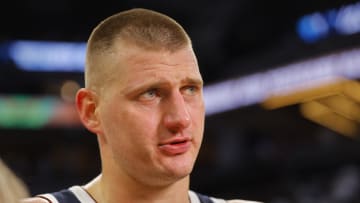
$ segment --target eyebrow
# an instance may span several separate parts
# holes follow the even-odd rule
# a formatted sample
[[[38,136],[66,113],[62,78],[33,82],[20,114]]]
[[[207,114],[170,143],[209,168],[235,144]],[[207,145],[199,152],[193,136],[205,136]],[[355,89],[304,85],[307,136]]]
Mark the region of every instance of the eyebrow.
[[[181,80],[181,83],[185,83],[197,85],[203,86],[203,80],[194,78],[186,77],[188,78],[184,78],[186,79]]]
[[[156,88],[169,85],[169,82],[167,81],[157,80],[159,81],[155,81],[145,82],[132,87],[127,87],[130,89],[125,88],[124,94],[135,94],[148,89]],[[187,77],[187,78],[181,80],[180,83],[183,84],[189,84],[194,85],[203,86],[203,80],[201,79]]]

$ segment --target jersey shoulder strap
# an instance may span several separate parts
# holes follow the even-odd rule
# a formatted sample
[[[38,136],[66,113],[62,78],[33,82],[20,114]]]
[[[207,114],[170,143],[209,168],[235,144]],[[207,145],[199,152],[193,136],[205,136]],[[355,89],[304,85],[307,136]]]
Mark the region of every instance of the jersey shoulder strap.
[[[74,194],[74,193],[67,189],[62,190],[57,192],[52,193],[52,194],[60,203],[64,202],[65,203],[81,203]]]
[[[96,203],[96,201],[80,186],[75,185],[67,189],[65,189],[55,192],[39,195],[37,196],[47,200],[51,203]]]
[[[81,203],[78,199],[74,194],[73,192],[68,189],[64,189],[59,191],[45,194],[38,195],[36,196],[45,199],[51,203]]]
[[[195,192],[195,193],[199,199],[201,203],[213,203],[215,202],[211,199],[210,198],[209,196]]]
[[[251,201],[237,199],[227,200],[219,198],[214,198],[216,197],[209,196],[196,192],[194,192],[197,196],[200,201],[200,203],[225,203],[229,202],[238,203],[261,203],[263,202]]]

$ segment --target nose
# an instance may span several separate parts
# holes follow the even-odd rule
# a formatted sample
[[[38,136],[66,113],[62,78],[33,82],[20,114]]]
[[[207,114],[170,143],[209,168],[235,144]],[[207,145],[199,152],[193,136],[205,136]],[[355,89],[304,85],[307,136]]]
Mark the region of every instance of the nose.
[[[180,91],[171,95],[167,102],[167,104],[165,107],[164,123],[166,127],[170,132],[175,133],[176,133],[186,128],[190,125],[191,121],[189,109],[189,107]]]

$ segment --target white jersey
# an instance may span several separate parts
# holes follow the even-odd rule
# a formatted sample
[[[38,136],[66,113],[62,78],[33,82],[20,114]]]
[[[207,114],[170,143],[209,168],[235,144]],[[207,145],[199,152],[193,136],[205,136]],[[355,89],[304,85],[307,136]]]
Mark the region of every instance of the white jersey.
[[[94,199],[94,198],[90,196],[91,195],[80,186],[73,186],[68,189],[57,192],[38,195],[38,197],[45,199],[51,203],[97,203]],[[188,193],[189,194],[189,198],[191,203],[261,203],[259,202],[252,201],[238,200],[226,200],[199,194],[195,192],[190,190]]]

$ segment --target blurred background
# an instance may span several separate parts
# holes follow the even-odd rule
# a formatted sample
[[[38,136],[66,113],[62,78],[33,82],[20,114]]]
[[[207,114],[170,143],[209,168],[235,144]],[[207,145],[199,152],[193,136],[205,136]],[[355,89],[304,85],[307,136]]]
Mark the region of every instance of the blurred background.
[[[202,149],[192,177],[191,188],[200,192],[225,198],[241,198],[276,203],[353,203],[360,201],[360,2],[347,0],[314,1],[306,0],[284,1],[236,0],[214,1],[147,1],[143,0],[123,1],[71,1],[67,0],[47,1],[43,0],[29,1],[2,1],[0,11],[0,156],[28,186],[32,194],[55,191],[76,184],[84,184],[100,172],[100,160],[95,136],[82,127],[75,112],[73,100],[76,90],[84,85],[82,72],[85,43],[93,27],[106,17],[118,11],[138,7],[153,9],[169,15],[182,24],[192,38],[205,84],[204,93],[207,109],[205,135]]]

